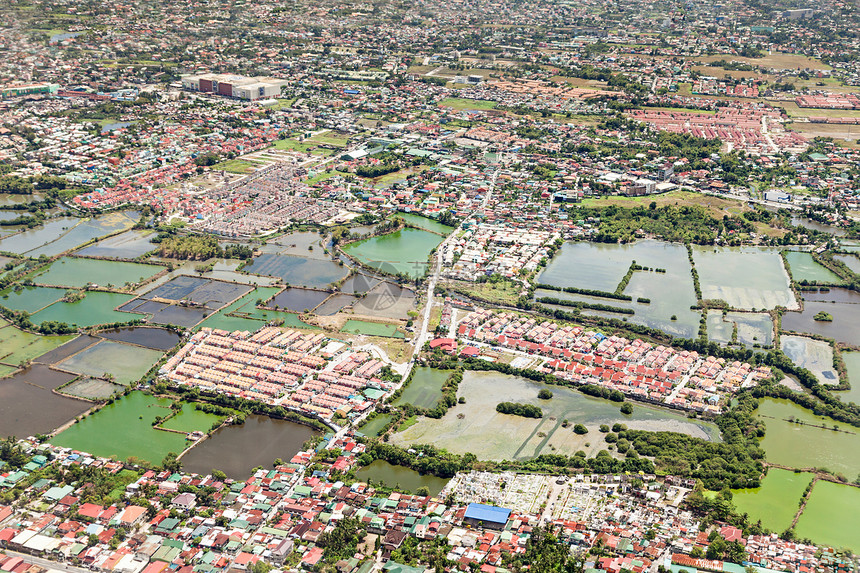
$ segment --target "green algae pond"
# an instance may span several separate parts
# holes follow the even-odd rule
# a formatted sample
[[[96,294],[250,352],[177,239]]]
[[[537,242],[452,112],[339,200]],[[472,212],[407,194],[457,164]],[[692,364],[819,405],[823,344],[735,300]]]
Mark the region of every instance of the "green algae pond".
[[[375,417],[360,427],[359,430],[363,435],[374,437],[378,436],[380,431],[392,420],[392,416],[387,414],[380,414]]]
[[[376,460],[370,464],[360,469],[356,473],[357,480],[370,481],[377,485],[381,483],[388,487],[395,488],[399,491],[408,491],[415,493],[419,487],[427,487],[431,495],[437,495],[447,483],[447,479],[429,475],[423,475],[408,467],[393,465],[383,460]]]
[[[840,473],[852,480],[860,473],[860,456],[855,454],[860,451],[860,429],[819,416],[787,400],[769,398],[765,398],[760,403],[757,413],[766,423],[766,432],[760,443],[766,454],[766,459],[770,462],[797,468],[817,467]],[[803,423],[792,422],[791,419],[798,420]]]
[[[456,404],[440,419],[419,417],[417,423],[392,436],[391,442],[403,446],[428,443],[458,454],[473,453],[480,459],[495,460],[521,460],[530,459],[542,453],[558,453],[570,455],[579,450],[595,453],[605,447],[598,429],[601,424],[624,423],[631,429],[676,431],[711,440],[719,440],[719,432],[714,424],[697,420],[689,420],[680,412],[634,403],[633,415],[621,415],[618,403],[588,396],[570,388],[532,381],[521,377],[491,372],[466,371],[458,389],[458,397],[465,398],[465,404]],[[542,408],[544,418],[536,419],[503,414],[496,411],[496,405],[503,401],[531,404]],[[580,422],[590,430],[584,437],[573,433],[573,426]],[[539,400],[538,392],[547,388],[555,394],[551,400]],[[568,427],[563,427],[563,420],[568,420]]]
[[[144,317],[141,315],[113,310],[134,298],[134,295],[95,291],[87,292],[84,299],[70,303],[59,301],[31,316],[31,320],[35,325],[45,321],[54,321],[61,322],[82,327],[119,322],[126,322]]]
[[[181,453],[188,444],[184,434],[157,430],[151,426],[157,416],[166,417],[170,411],[171,399],[159,398],[139,392],[132,392],[73,425],[52,439],[51,444],[89,453],[96,456],[127,460],[131,456],[157,465],[170,452]],[[198,419],[199,425],[195,430],[208,431],[219,416],[208,415]]]
[[[809,500],[795,528],[798,538],[809,538],[818,543],[827,544],[837,548],[848,548],[856,554],[860,551],[860,488],[819,480],[813,487]]]
[[[860,352],[843,352],[842,357],[846,367],[849,381],[851,388],[847,391],[833,393],[844,401],[853,402],[860,405]]]
[[[221,424],[223,417],[207,413],[196,408],[196,404],[188,402],[183,402],[181,411],[161,425],[164,428],[189,433],[197,430],[204,429],[208,430],[215,423]]]
[[[34,359],[58,347],[75,338],[75,335],[53,336],[42,336],[20,330],[3,319],[0,319],[0,363],[15,366],[22,362]]]
[[[145,281],[161,271],[163,267],[154,265],[72,257],[63,257],[53,263],[44,270],[33,276],[34,282],[47,285],[78,288],[83,287],[91,283],[102,286],[109,285],[121,286],[127,284],[134,284]]]
[[[411,278],[420,278],[427,274],[429,254],[442,242],[443,237],[427,231],[410,228],[405,228],[395,232],[351,243],[343,247],[344,252],[354,257],[366,265],[390,274],[402,273]]]
[[[412,404],[418,407],[431,409],[435,407],[442,395],[441,390],[449,376],[453,374],[454,370],[442,370],[426,367],[417,367],[411,380],[398,399],[394,401],[394,405]]]
[[[64,289],[55,288],[17,285],[17,286],[4,290],[0,295],[0,305],[10,309],[24,311],[32,314],[48,306],[61,299],[66,294]]]
[[[349,319],[344,325],[340,332],[352,334],[357,334],[393,338],[405,338],[404,334],[397,330],[396,326],[392,325],[372,322],[359,320]]]
[[[408,223],[425,230],[448,236],[455,228],[444,224],[443,224],[434,219],[411,213],[399,213],[396,215]]]
[[[786,251],[785,256],[788,263],[791,273],[793,279],[799,282],[804,280],[811,281],[817,281],[830,284],[843,282],[838,275],[834,273],[814,260],[811,254],[807,252],[791,251]]]
[[[733,490],[733,501],[739,513],[748,513],[753,524],[760,519],[765,528],[780,533],[789,527],[799,508],[799,502],[807,485],[811,482],[813,475],[809,473],[797,473],[787,470],[776,468],[770,468],[759,488]]]

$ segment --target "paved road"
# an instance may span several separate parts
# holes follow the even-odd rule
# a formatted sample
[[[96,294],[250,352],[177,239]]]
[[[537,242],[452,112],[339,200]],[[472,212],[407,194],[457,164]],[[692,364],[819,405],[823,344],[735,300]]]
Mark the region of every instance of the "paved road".
[[[25,562],[37,565],[50,570],[55,570],[70,573],[91,573],[88,569],[80,568],[64,563],[49,560],[10,550],[5,548],[4,552],[10,556],[16,556],[22,558]]]

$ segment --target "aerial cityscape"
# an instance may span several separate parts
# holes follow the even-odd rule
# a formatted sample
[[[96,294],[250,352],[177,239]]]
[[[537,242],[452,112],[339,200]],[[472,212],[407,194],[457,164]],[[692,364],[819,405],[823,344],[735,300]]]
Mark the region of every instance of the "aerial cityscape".
[[[552,0],[189,1],[1,0],[0,18],[0,573],[698,573],[860,573],[860,4],[848,1]]]

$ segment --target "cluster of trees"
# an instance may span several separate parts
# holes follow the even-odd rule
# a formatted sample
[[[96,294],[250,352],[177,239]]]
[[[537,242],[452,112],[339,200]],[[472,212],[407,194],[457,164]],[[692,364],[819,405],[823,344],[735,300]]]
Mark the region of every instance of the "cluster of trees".
[[[391,444],[373,441],[367,444],[366,452],[359,459],[362,465],[368,465],[375,460],[383,460],[393,465],[408,467],[422,474],[430,474],[445,478],[451,478],[459,471],[465,471],[471,468],[473,464],[477,462],[477,457],[470,453],[461,456],[437,448],[431,445],[414,445],[408,450]]]
[[[323,556],[326,563],[335,563],[341,560],[352,558],[356,552],[359,542],[363,539],[365,531],[361,522],[354,518],[347,518],[339,520],[334,529],[330,532],[323,533],[318,540],[318,545],[324,548]]]
[[[9,309],[0,305],[0,314],[20,329],[47,335],[52,334],[68,334],[76,332],[76,328],[64,322],[52,321],[43,321],[39,326],[31,322],[29,313],[25,311],[18,311]]]
[[[589,309],[615,313],[619,314],[634,315],[635,311],[629,308],[614,307],[610,305],[580,301],[573,301],[566,299],[561,299],[554,297],[539,297],[535,302],[546,304],[552,304],[560,306],[566,306],[578,309]]]
[[[646,233],[661,237],[669,241],[682,242],[691,242],[699,244],[713,244],[725,227],[724,222],[711,216],[707,209],[698,205],[678,207],[671,205],[649,209],[639,206],[629,209],[611,205],[603,208],[591,207],[579,207],[576,218],[596,217],[601,221],[595,241],[608,243],[629,242],[635,240],[637,231],[641,230]]]
[[[542,283],[537,283],[534,288],[539,289],[561,291],[576,294],[581,294],[585,295],[612,299],[626,301],[631,301],[632,297],[619,292],[615,292],[613,293],[594,289],[590,289],[571,287],[563,287]]]
[[[244,245],[232,244],[220,246],[217,239],[210,235],[172,235],[164,236],[160,235],[152,240],[159,245],[158,250],[159,255],[163,257],[186,260],[207,260],[213,258],[230,258],[247,260],[253,256],[253,248]]]
[[[542,418],[543,414],[542,409],[536,406],[528,404],[522,404],[510,402],[501,402],[496,405],[496,411],[500,413],[520,416],[530,418]]]

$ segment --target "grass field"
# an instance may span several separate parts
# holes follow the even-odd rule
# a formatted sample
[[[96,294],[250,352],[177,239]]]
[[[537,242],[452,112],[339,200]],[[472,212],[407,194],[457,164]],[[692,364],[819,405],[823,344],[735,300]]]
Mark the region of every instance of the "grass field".
[[[253,171],[260,165],[250,161],[236,159],[221,162],[213,166],[213,169],[218,170],[222,170],[230,173],[245,174]]]
[[[266,107],[269,109],[277,111],[278,110],[287,109],[292,108],[296,100],[294,97],[289,99],[277,99],[275,103]]]
[[[488,300],[499,304],[514,305],[519,297],[522,287],[518,284],[507,280],[494,283],[466,283],[464,291],[470,295],[478,298]]]
[[[597,89],[606,89],[608,83],[597,80],[590,80],[579,78],[563,76],[557,76],[550,77],[550,81],[560,83],[565,83],[573,87]]]
[[[318,144],[324,144],[339,147],[343,147],[347,145],[348,141],[348,137],[340,137],[328,132],[324,133],[315,135],[307,140],[309,142],[314,142]]]
[[[789,102],[779,102],[779,107],[782,107],[790,117],[828,117],[832,118],[845,117],[860,117],[860,110],[843,110],[833,109],[803,108],[799,107],[794,101]]]
[[[746,204],[740,201],[687,191],[676,191],[663,194],[639,197],[625,197],[617,196],[583,200],[582,205],[589,207],[601,207],[613,205],[629,208],[640,206],[647,208],[652,201],[656,203],[658,207],[669,205],[682,206],[690,206],[697,205],[707,207],[713,216],[720,218],[725,215],[736,215],[751,210]]]
[[[694,109],[678,107],[648,107],[644,110],[651,111],[680,112],[689,113],[708,115],[715,115],[717,111],[713,110],[706,110]]]
[[[477,100],[462,98],[458,98],[448,97],[439,102],[439,106],[445,106],[450,107],[456,110],[488,110],[495,109],[497,105],[496,102],[481,100]]]
[[[814,70],[828,70],[832,68],[815,59],[800,55],[795,54],[775,53],[761,58],[747,58],[727,55],[723,54],[708,56],[697,58],[698,61],[707,63],[721,60],[742,62],[755,66],[759,66],[767,68],[786,69],[791,69],[806,68]]]
[[[786,126],[792,131],[798,132],[809,138],[820,137],[831,137],[838,143],[847,147],[857,148],[860,140],[860,125],[823,124],[819,123],[795,122]]]

